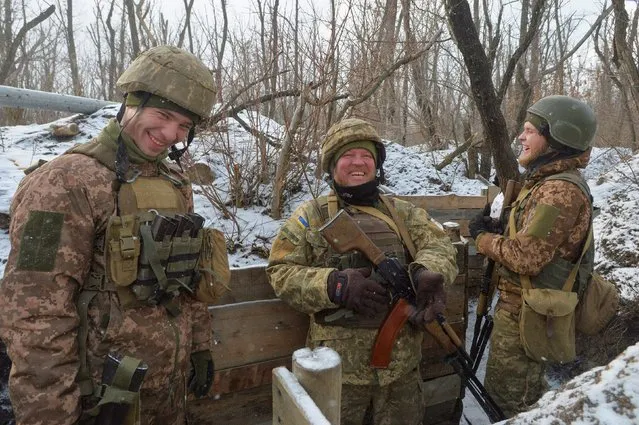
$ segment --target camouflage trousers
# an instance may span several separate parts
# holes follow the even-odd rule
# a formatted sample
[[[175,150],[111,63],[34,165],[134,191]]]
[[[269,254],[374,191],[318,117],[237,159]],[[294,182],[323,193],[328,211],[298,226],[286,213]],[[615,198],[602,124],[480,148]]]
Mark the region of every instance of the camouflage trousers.
[[[548,388],[545,378],[545,366],[530,359],[525,353],[520,341],[519,322],[517,315],[499,308],[494,314],[494,327],[491,338],[490,349],[486,370],[485,387],[488,392],[502,409],[506,417],[511,417],[520,412],[528,410],[531,405],[535,403]]]
[[[424,406],[421,376],[417,367],[415,369],[387,386],[369,385],[352,385],[344,384],[342,388],[341,409],[341,425],[363,425],[365,417],[372,417],[371,421],[365,424],[378,425],[421,425],[424,412]],[[366,414],[370,405],[371,411]]]

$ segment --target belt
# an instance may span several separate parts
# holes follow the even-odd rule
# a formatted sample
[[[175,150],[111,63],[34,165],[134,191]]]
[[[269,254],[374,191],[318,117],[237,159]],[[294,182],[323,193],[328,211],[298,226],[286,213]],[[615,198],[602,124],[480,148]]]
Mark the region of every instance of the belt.
[[[497,286],[500,291],[499,294],[499,298],[496,307],[498,309],[502,309],[516,315],[519,315],[522,306],[521,287],[503,278],[500,278]]]

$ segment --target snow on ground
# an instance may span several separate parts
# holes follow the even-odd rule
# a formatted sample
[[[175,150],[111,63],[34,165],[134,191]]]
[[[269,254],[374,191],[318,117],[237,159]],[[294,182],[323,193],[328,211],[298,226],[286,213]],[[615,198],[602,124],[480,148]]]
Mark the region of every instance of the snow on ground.
[[[265,264],[264,256],[283,221],[298,204],[311,197],[310,193],[324,193],[327,189],[326,184],[314,178],[314,164],[305,171],[307,183],[287,194],[282,220],[272,220],[268,214],[272,188],[267,182],[252,189],[259,205],[247,208],[235,207],[229,201],[231,194],[230,183],[234,177],[229,175],[229,157],[222,152],[230,152],[240,171],[247,173],[256,172],[250,166],[259,154],[251,136],[235,121],[230,120],[221,126],[226,130],[218,135],[202,135],[202,140],[216,140],[214,147],[196,140],[190,150],[195,160],[208,162],[218,175],[213,190],[195,187],[195,210],[207,219],[206,225],[212,225],[224,231],[234,248],[228,258],[233,268]],[[616,282],[624,299],[636,299],[639,286],[639,163],[639,155],[632,156],[625,150],[594,148],[589,166],[585,171],[599,213],[594,223],[597,252],[597,269],[608,278]],[[568,423],[595,424],[639,423],[637,405],[639,390],[636,377],[639,367],[639,346],[634,346],[605,368],[593,370],[568,383],[563,391],[548,393],[540,403],[542,407],[516,419],[513,423],[563,424]],[[25,168],[41,159],[50,160],[76,143],[85,142],[97,134],[117,111],[117,105],[100,110],[89,117],[80,115],[59,120],[55,124],[78,123],[81,133],[72,140],[58,141],[49,134],[49,124],[8,127],[0,127],[0,213],[8,213],[10,202]],[[465,179],[463,163],[458,159],[439,172],[434,167],[453,149],[425,153],[418,147],[408,148],[386,141],[387,155],[385,166],[388,190],[398,194],[413,195],[449,194],[478,195],[484,186],[478,180]],[[241,118],[252,125],[256,125],[277,141],[282,137],[283,131],[278,124],[256,114],[244,113]],[[470,394],[464,401],[464,419],[475,425],[488,424],[487,420]],[[10,246],[7,232],[0,230],[0,277],[3,273]],[[211,193],[222,200],[235,219],[224,218],[220,211],[212,207]],[[475,302],[469,308],[468,342],[472,337]],[[557,412],[557,420],[540,417],[545,412]],[[482,364],[477,375],[483,379],[484,368]],[[267,154],[274,158],[274,148],[270,146]]]

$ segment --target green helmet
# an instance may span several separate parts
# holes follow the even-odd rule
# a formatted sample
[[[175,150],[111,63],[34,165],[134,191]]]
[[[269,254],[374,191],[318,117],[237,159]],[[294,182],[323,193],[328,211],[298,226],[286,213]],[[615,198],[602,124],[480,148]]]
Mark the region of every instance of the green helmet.
[[[201,60],[186,50],[171,46],[156,46],[142,53],[133,61],[120,77],[116,83],[119,90],[126,93],[141,91],[157,95],[168,100],[193,113],[202,119],[209,118],[216,95],[214,80],[210,71]]]
[[[580,151],[584,151],[589,148],[596,132],[597,124],[595,115],[591,108],[585,103],[572,97],[560,95],[552,95],[540,99],[526,111],[541,117],[547,121],[549,128],[549,133],[552,138],[561,144]]]
[[[363,120],[356,118],[347,118],[335,124],[329,129],[321,147],[321,167],[324,172],[330,173],[330,168],[334,155],[344,146],[349,143],[357,141],[370,141],[374,142],[377,148],[377,168],[381,168],[385,158],[385,149],[377,132],[371,124]]]

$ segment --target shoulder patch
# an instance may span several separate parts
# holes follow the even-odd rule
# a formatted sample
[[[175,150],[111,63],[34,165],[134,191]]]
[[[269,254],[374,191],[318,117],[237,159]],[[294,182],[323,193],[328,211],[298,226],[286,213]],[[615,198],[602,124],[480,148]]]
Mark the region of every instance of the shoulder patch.
[[[560,210],[554,206],[546,204],[539,204],[534,208],[533,216],[526,230],[526,234],[537,237],[541,239],[546,239],[553,227],[556,220],[560,213]]]
[[[21,237],[20,248],[18,256],[17,267],[18,270],[47,272],[53,270],[60,241],[64,217],[63,213],[43,211],[31,211]]]

